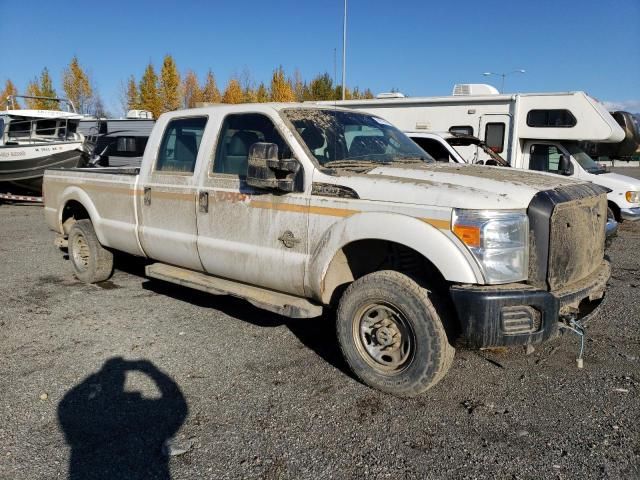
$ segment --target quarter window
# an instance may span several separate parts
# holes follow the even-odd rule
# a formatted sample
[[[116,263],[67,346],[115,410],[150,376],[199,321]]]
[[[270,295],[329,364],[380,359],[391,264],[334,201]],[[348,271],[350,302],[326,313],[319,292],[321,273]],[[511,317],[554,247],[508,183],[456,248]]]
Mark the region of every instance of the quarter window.
[[[160,147],[156,167],[156,171],[182,173],[193,173],[199,148],[207,121],[207,117],[193,117],[187,118],[177,119],[170,121],[165,131]]]
[[[577,121],[573,114],[568,110],[564,109],[550,109],[548,110],[530,110],[527,115],[527,125],[530,127],[555,128],[567,128],[574,127],[577,123]]]
[[[449,128],[449,132],[455,135],[473,135],[473,127],[471,126],[453,126]]]
[[[529,169],[539,171],[557,173],[559,165],[559,159],[562,152],[554,145],[542,144],[535,144],[530,147]]]
[[[504,148],[505,123],[500,122],[496,123],[487,123],[485,129],[485,142],[488,147],[494,152],[499,153],[503,152]]]

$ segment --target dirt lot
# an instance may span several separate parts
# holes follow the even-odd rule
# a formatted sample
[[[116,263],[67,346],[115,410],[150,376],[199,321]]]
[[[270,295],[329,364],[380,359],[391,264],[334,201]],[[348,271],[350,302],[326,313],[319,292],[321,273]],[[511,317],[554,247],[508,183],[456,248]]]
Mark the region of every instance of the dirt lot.
[[[440,384],[419,399],[401,400],[369,389],[349,376],[335,346],[331,321],[288,320],[229,298],[201,295],[179,287],[143,278],[143,265],[130,258],[121,259],[113,279],[97,287],[75,281],[68,261],[52,244],[53,236],[43,224],[41,207],[0,205],[0,479],[67,478],[292,478],[638,478],[640,474],[640,224],[623,224],[609,252],[614,267],[605,306],[589,325],[584,370],[576,369],[577,337],[563,336],[527,355],[520,349],[509,351],[458,351],[452,370]],[[161,447],[177,431],[172,446]]]

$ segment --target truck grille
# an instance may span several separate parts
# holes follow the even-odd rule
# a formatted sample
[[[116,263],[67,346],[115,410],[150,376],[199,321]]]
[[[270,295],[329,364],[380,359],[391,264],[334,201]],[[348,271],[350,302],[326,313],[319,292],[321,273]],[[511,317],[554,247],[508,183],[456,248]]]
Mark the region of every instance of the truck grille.
[[[577,282],[593,273],[601,264],[604,253],[605,229],[607,210],[606,190],[595,184],[567,186],[548,191],[539,192],[532,201],[528,210],[530,225],[530,247],[529,284],[554,291]]]
[[[586,277],[597,269],[601,264],[603,257],[605,237],[605,226],[607,215],[607,207],[606,198],[600,196],[586,198],[570,202],[558,204],[555,208],[551,217],[551,228],[548,271],[548,278],[549,286],[552,291],[574,283]]]

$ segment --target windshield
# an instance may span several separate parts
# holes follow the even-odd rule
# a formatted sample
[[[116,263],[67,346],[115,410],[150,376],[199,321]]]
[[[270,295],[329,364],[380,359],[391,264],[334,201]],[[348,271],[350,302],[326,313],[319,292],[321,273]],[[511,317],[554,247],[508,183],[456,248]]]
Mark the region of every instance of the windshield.
[[[595,174],[606,173],[606,171],[597,163],[585,152],[577,145],[572,143],[568,143],[563,145],[571,155],[580,165],[587,172]]]
[[[404,134],[385,120],[370,115],[348,111],[321,109],[288,109],[283,112],[292,124],[308,148],[320,164],[329,168],[348,168],[352,166],[373,166],[395,162],[402,163],[414,163],[435,162],[435,160]]]

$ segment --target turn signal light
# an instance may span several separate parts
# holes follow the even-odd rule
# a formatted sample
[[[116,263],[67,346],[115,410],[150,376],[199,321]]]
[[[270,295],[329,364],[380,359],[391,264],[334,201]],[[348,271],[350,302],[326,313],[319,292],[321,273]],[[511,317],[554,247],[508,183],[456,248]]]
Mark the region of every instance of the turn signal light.
[[[458,225],[454,225],[453,230],[454,234],[465,244],[470,247],[480,247],[480,227],[478,226]]]

